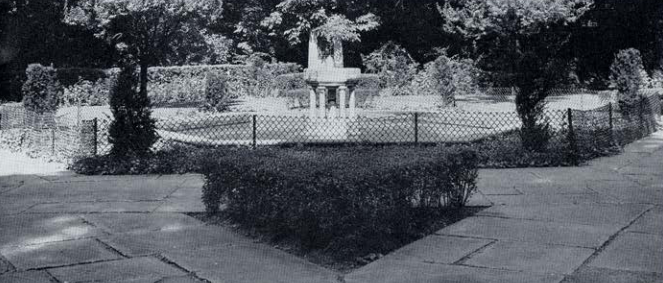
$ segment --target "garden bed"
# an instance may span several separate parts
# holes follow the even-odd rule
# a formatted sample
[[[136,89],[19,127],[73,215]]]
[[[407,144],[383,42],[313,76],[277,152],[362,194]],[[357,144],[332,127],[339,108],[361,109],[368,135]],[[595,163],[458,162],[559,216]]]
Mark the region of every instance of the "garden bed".
[[[474,151],[463,148],[430,148],[426,150],[402,147],[395,150],[368,148],[338,150],[330,147],[312,150],[303,148],[228,149],[217,152],[215,156],[206,158],[200,168],[206,180],[203,190],[203,201],[211,222],[233,224],[245,233],[262,239],[329,266],[345,269],[367,262],[435,231],[471,213],[462,209],[476,189],[478,155]]]

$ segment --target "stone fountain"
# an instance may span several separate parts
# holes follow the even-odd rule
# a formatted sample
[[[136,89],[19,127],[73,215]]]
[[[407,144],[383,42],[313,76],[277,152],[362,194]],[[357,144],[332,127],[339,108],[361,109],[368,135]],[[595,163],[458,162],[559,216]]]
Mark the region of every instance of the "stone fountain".
[[[308,133],[309,139],[318,140],[345,140],[348,136],[348,123],[354,121],[356,114],[356,98],[352,81],[360,77],[361,73],[360,68],[345,68],[343,61],[343,48],[341,40],[335,40],[331,43],[333,46],[331,54],[326,54],[319,44],[317,36],[311,33],[308,48],[308,67],[305,71],[305,78],[309,88],[309,118]]]

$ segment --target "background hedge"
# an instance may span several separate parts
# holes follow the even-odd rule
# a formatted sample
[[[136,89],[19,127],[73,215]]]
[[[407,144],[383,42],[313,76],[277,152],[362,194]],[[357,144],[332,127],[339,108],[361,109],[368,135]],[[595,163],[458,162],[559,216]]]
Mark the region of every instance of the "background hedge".
[[[228,90],[233,97],[252,96],[262,96],[279,95],[271,92],[277,88],[276,79],[279,75],[301,72],[301,66],[293,63],[272,63],[257,65],[208,65],[157,67],[153,67],[148,70],[149,81],[148,86],[148,94],[153,104],[161,104],[195,102],[201,102],[205,100],[205,93],[206,83],[205,78],[207,73],[229,77]],[[108,93],[119,72],[118,68],[105,69],[83,68],[62,68],[56,70],[58,81],[65,89],[68,97],[59,100],[63,102],[78,101],[80,95],[83,105],[91,104],[106,103],[107,98],[95,98],[93,103],[87,103],[89,96],[89,87],[80,86],[94,85],[95,89],[104,94]],[[9,82],[16,85],[20,89],[25,80],[24,75],[16,74]]]

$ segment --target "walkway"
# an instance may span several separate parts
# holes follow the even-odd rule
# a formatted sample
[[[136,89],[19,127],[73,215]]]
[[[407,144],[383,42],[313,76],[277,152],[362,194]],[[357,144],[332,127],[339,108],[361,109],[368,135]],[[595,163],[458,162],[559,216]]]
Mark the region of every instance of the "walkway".
[[[490,208],[401,249],[349,274],[341,275],[286,253],[235,234],[222,227],[207,226],[184,213],[202,211],[200,200],[202,178],[196,175],[117,177],[107,176],[46,176],[24,175],[0,176],[0,282],[264,282],[598,282],[663,282],[663,134],[659,132],[650,138],[629,146],[622,155],[597,160],[580,168],[562,168],[481,170],[479,186],[482,192],[473,199],[473,204],[493,204]]]

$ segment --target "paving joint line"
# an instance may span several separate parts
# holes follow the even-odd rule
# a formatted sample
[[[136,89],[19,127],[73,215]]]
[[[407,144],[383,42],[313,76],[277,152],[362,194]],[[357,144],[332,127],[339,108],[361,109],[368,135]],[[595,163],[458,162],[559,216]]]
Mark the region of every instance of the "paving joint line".
[[[585,266],[592,261],[611,244],[614,240],[648,212],[654,208],[648,208],[633,219],[625,226],[609,237],[602,245],[595,249],[595,252],[593,253],[586,259],[575,269],[573,270],[572,274],[577,272],[581,268]]]
[[[47,270],[43,270],[43,272],[47,274],[53,283],[54,282],[60,283],[63,282],[59,280]]]
[[[110,251],[115,253],[125,258],[131,258],[118,249],[107,243],[98,238],[94,238],[94,240],[100,244],[105,248]]]
[[[463,265],[467,261],[473,256],[478,254],[482,252],[491,246],[498,242],[498,241],[499,240],[495,239],[469,253],[468,254],[453,262],[451,265]]]
[[[50,269],[54,269],[71,267],[82,266],[92,264],[111,262],[126,260],[126,258],[118,258],[114,259],[93,260],[89,261],[83,261],[75,263],[62,265],[55,265],[45,266],[33,268],[29,268],[24,270],[19,270],[22,271],[47,271]]]
[[[196,279],[197,279],[206,283],[211,283],[211,281],[199,276],[195,271],[191,271],[178,264],[178,263],[170,259],[161,253],[157,253],[152,256],[158,259],[158,260],[179,270],[184,272],[188,275],[192,276]]]
[[[1,254],[0,255],[0,262],[4,262],[8,268],[6,271],[0,271],[0,275],[4,274],[11,273],[15,272],[17,270],[16,266],[12,265],[14,264],[12,263]]]

